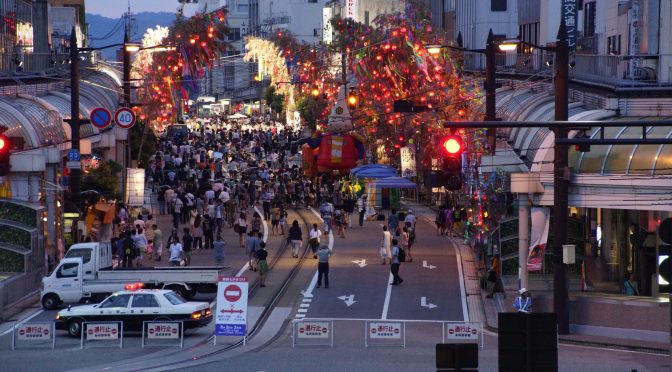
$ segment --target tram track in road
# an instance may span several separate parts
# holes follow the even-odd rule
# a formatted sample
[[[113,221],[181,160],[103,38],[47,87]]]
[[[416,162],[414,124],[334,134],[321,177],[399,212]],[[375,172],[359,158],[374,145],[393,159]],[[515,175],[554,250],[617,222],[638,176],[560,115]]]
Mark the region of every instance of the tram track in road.
[[[254,338],[265,325],[272,313],[286,293],[293,281],[301,270],[310,254],[310,249],[306,238],[298,259],[287,272],[280,285],[265,303],[260,315],[251,328],[246,338],[217,350],[204,352],[196,355],[186,356],[180,360],[173,360],[169,362],[162,360],[160,364],[154,365],[143,365],[142,367],[130,369],[132,371],[142,371],[150,369],[163,370],[184,368],[186,363],[191,366],[210,362],[212,358],[224,354],[240,347]],[[269,264],[269,273],[272,273],[283,259],[288,259],[286,254],[291,245],[287,240],[283,239],[279,248]],[[303,223],[306,233],[313,226],[308,217],[314,217],[309,209],[293,210]],[[214,334],[207,338],[185,349],[182,354],[196,352],[213,341]],[[259,293],[260,287],[259,282],[257,278],[250,286],[248,297],[252,298]],[[114,367],[124,369],[123,365]]]

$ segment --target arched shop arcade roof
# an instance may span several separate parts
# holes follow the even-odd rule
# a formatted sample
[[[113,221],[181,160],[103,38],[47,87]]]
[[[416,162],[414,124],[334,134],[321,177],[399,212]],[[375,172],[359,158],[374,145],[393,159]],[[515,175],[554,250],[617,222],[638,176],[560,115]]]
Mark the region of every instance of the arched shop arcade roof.
[[[7,127],[6,135],[13,137],[22,137],[24,141],[24,149],[32,149],[50,144],[59,144],[71,140],[71,131],[69,125],[62,120],[70,118],[70,91],[67,87],[50,91],[46,95],[36,96],[24,94],[19,94],[15,96],[0,96],[0,125]],[[83,78],[80,90],[80,118],[87,118],[92,110],[97,107],[104,107],[112,110],[117,107],[119,98],[120,84],[106,72],[100,71]],[[84,124],[79,128],[82,138],[94,136],[100,131],[90,124]]]

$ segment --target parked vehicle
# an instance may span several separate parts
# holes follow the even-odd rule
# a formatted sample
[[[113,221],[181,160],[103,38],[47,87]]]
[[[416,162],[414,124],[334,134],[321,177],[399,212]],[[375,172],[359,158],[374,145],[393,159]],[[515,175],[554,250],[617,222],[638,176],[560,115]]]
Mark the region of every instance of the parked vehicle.
[[[67,304],[83,302],[99,302],[110,294],[124,289],[125,285],[130,282],[140,282],[148,289],[168,289],[176,292],[185,298],[190,299],[198,292],[215,293],[222,268],[218,267],[162,267],[114,268],[110,243],[83,243],[73,245],[55,269],[47,276],[42,279],[41,299],[42,305],[45,309],[53,309],[62,304]]]
[[[193,328],[204,327],[212,321],[212,312],[210,306],[207,302],[188,302],[178,294],[170,290],[154,290],[136,289],[142,284],[134,283],[125,290],[114,293],[98,304],[72,307],[59,311],[56,317],[56,330],[66,330],[71,337],[78,337],[82,334],[82,322],[109,321],[123,321],[123,331],[142,331],[143,321],[182,321],[185,330]]]

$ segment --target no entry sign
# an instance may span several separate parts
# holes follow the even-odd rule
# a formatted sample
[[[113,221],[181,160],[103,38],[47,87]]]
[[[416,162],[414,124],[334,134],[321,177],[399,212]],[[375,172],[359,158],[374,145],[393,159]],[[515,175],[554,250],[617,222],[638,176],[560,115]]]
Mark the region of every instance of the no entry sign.
[[[246,336],[248,288],[247,278],[243,277],[221,277],[218,285],[217,304],[215,334],[218,336]]]

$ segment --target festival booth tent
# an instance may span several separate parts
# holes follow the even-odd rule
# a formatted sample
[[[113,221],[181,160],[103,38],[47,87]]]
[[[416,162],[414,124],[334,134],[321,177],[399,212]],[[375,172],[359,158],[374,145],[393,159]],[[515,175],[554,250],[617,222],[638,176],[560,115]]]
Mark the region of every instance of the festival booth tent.
[[[401,196],[400,189],[416,189],[417,185],[413,182],[404,178],[395,176],[391,177],[385,177],[369,181],[367,185],[367,196],[368,194],[367,204],[372,207],[386,209],[399,209]]]
[[[377,164],[368,164],[370,165],[365,165],[354,168],[351,170],[351,174],[358,178],[365,178],[376,179],[393,177],[397,175],[397,169],[393,167],[385,165]]]

